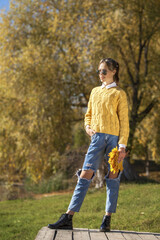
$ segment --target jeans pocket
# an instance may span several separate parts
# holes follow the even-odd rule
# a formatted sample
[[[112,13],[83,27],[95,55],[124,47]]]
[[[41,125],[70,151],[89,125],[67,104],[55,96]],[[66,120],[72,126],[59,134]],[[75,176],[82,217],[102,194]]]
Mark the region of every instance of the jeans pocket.
[[[91,137],[91,141],[92,140],[95,138],[96,134],[95,132]]]

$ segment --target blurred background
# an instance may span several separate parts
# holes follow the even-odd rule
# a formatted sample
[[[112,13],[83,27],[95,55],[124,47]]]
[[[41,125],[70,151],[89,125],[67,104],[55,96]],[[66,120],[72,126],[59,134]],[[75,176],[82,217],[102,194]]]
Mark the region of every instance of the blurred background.
[[[127,149],[128,153],[124,161],[124,172],[122,180],[127,181],[151,181],[160,182],[160,67],[160,16],[159,12],[160,6],[160,1],[154,0],[147,1],[143,0],[98,0],[90,0],[86,1],[78,0],[22,0],[6,1],[0,0],[0,130],[0,200],[21,198],[32,193],[43,193],[61,190],[72,189],[75,182],[74,173],[81,166],[91,139],[85,133],[83,120],[92,88],[101,84],[96,72],[99,62],[102,58],[111,57],[120,63],[120,79],[119,86],[125,90],[128,97],[130,124],[130,132]],[[106,172],[106,163],[103,163],[92,186],[99,188],[103,185],[103,177]]]

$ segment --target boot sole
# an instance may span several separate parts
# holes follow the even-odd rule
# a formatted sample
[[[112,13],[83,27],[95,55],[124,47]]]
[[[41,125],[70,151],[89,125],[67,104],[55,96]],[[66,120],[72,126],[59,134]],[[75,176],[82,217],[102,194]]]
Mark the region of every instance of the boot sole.
[[[65,226],[61,227],[53,227],[48,225],[48,228],[53,229],[62,229],[73,230],[73,227],[66,226],[65,228]]]
[[[110,229],[100,229],[100,232],[110,232]]]

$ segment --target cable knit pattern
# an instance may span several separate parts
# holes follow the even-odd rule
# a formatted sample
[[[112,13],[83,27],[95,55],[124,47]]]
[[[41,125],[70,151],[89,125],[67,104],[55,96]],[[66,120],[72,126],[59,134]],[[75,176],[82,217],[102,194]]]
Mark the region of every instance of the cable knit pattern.
[[[92,90],[88,104],[88,108],[86,113],[85,116],[85,126],[90,124],[91,129],[95,130],[97,132],[115,135],[119,136],[119,140],[118,144],[122,144],[127,145],[128,138],[129,134],[129,129],[128,108],[127,97],[125,91],[118,86],[107,89],[100,87],[96,87]]]

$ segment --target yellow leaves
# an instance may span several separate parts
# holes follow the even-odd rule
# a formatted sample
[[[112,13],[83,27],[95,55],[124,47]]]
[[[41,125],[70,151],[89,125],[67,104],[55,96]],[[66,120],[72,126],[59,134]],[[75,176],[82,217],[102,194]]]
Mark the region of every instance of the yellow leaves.
[[[103,57],[111,56],[116,57],[122,67],[121,82],[129,86],[128,80],[125,74],[125,68],[118,52],[114,47],[114,43],[120,45],[124,51],[124,53],[130,64],[132,59],[127,43],[127,36],[130,36],[132,40],[131,45],[134,51],[137,59],[136,51],[137,41],[136,36],[137,27],[136,16],[130,8],[132,4],[128,2],[126,7],[120,6],[120,3],[113,1],[103,1],[99,5],[95,0],[81,1],[69,0],[71,1],[50,1],[26,0],[22,1],[18,0],[12,5],[8,14],[3,16],[0,26],[0,62],[1,82],[0,87],[1,93],[8,101],[7,106],[3,100],[4,111],[3,109],[0,123],[2,129],[6,129],[9,136],[1,139],[2,148],[8,147],[5,153],[5,160],[10,155],[19,162],[19,158],[26,162],[26,168],[31,177],[36,181],[45,175],[50,174],[50,170],[57,171],[58,164],[53,158],[50,160],[51,153],[61,150],[67,145],[71,138],[70,129],[70,121],[73,117],[70,107],[70,100],[73,96],[79,96],[84,93],[86,97],[93,86],[98,83],[98,78],[94,74],[99,60]],[[158,93],[158,81],[156,69],[153,69],[147,81],[154,82],[156,77],[157,84],[153,84],[151,90]],[[138,133],[138,144],[144,146],[149,135],[149,131],[142,133]],[[110,160],[112,164],[112,171],[117,171],[117,164],[115,160],[119,156],[113,150]],[[159,39],[155,37],[156,49],[158,49]],[[150,122],[144,125],[144,129],[150,129]],[[155,51],[150,55],[150,59],[155,60]],[[14,99],[20,99],[23,105],[18,105],[18,101],[13,102]],[[76,117],[81,114],[78,107],[75,112]],[[148,86],[147,84],[145,91],[150,98]],[[16,144],[16,151],[12,150],[13,142]],[[13,139],[12,145],[9,143],[8,139]],[[156,156],[156,151],[153,147],[153,155]],[[25,164],[21,164],[23,170],[25,171]],[[151,29],[147,23],[146,28]],[[130,95],[133,91],[128,91]]]
[[[39,46],[36,46],[35,48],[35,44],[34,44],[29,40],[27,41],[26,42],[26,47],[23,47],[22,49],[22,53],[20,57],[19,61],[23,62],[23,64],[24,66],[28,64],[31,65],[35,64],[39,62],[41,57],[40,53],[40,49]]]
[[[53,15],[54,21],[52,18],[48,20],[49,27],[48,28],[49,32],[53,34],[55,34],[58,26],[58,20],[59,22],[58,15],[59,14],[54,13],[54,17]]]
[[[109,160],[110,167],[110,171],[114,173],[119,172],[119,170],[122,171],[123,169],[123,162],[122,160],[119,164],[118,162],[118,158],[119,154],[117,147],[115,148],[111,149],[113,150],[107,155],[110,157]]]

